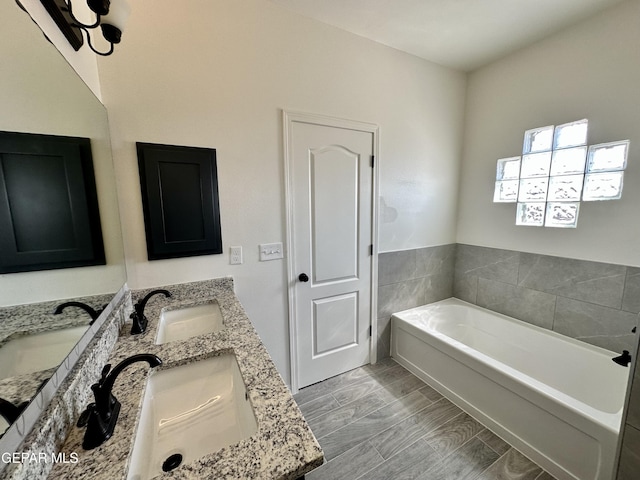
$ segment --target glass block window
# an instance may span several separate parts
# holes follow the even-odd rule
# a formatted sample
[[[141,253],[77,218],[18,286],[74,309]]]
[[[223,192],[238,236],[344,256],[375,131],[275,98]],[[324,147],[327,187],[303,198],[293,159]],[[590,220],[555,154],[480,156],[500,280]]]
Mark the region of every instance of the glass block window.
[[[586,145],[587,141],[588,119],[584,119],[578,121],[565,124],[555,127],[553,147],[554,150],[575,146]]]
[[[545,210],[545,202],[529,203],[521,202],[517,204],[516,225],[535,226],[541,226],[544,224]]]
[[[545,177],[549,177],[551,158],[551,152],[546,152],[523,155],[522,164],[520,175],[521,178],[528,178],[541,176]]]
[[[548,176],[543,178],[520,179],[518,202],[546,202],[549,178]]]
[[[494,203],[512,203],[517,201],[518,196],[519,180],[509,180],[507,181],[496,181],[494,193]]]
[[[623,184],[623,176],[624,172],[621,171],[617,172],[595,173],[585,175],[585,182],[582,201],[607,200],[621,199]]]
[[[548,151],[552,149],[552,145],[554,126],[547,126],[526,131],[525,133],[523,147],[523,154]]]
[[[520,175],[520,167],[521,157],[512,157],[498,160],[497,169],[496,180],[515,180],[519,179]]]
[[[568,228],[575,228],[577,224],[578,215],[580,203],[578,202],[548,202],[546,205],[546,209],[545,226]]]
[[[583,119],[561,125],[541,127],[525,131],[522,156],[498,159],[493,199],[494,203],[517,203],[516,216],[516,225],[576,228],[581,201],[613,200],[621,198],[624,173],[627,163],[629,140],[587,146],[588,120]]]
[[[566,201],[579,201],[582,190],[584,175],[564,175],[562,176],[558,176],[550,177],[547,200],[559,202]]]
[[[610,171],[623,171],[626,167],[629,141],[624,141],[589,146],[588,154],[587,173]]]
[[[553,151],[550,174],[551,176],[559,175],[580,174],[584,174],[587,150],[586,146],[583,147],[569,148]]]

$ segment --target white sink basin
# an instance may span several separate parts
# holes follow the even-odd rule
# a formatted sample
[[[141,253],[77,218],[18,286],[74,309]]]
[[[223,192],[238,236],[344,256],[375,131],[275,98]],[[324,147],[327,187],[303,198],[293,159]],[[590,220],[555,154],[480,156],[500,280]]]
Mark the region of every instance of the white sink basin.
[[[0,379],[46,370],[58,366],[65,358],[87,330],[88,326],[81,326],[49,331],[41,333],[21,336],[7,342],[0,347]]]
[[[189,463],[250,436],[257,432],[257,425],[251,404],[246,397],[246,389],[235,357],[232,353],[189,364],[151,373],[144,395],[142,410],[127,478],[131,480],[146,480],[163,473],[163,465],[169,458],[181,455],[180,465]]]
[[[218,331],[223,328],[223,321],[221,312],[218,303],[214,301],[210,303],[173,310],[166,310],[161,314],[158,327],[158,332],[155,344],[162,344],[173,341],[184,340],[197,336]]]

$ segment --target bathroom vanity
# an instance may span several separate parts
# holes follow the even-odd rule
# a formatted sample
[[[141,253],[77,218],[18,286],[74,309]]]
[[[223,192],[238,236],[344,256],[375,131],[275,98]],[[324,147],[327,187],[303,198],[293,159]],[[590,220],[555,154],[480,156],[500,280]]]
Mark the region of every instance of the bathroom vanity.
[[[49,465],[50,471],[44,465],[18,464],[6,472],[11,479],[53,478],[58,479],[135,479],[158,478],[203,479],[298,479],[323,463],[323,454],[317,442],[233,291],[233,279],[222,279],[164,287],[172,293],[172,297],[154,296],[146,305],[145,313],[149,321],[147,331],[138,335],[130,335],[131,324],[128,320],[132,305],[129,298],[108,320],[94,342],[95,349],[109,350],[108,363],[115,365],[130,356],[143,353],[156,355],[163,364],[152,369],[145,363],[133,363],[116,378],[112,392],[122,406],[112,437],[94,449],[84,450],[81,443],[86,429],[74,425],[82,411],[93,399],[90,385],[98,380],[103,366],[89,347],[33,432],[25,439],[23,451],[56,449],[59,458],[74,459]],[[195,371],[194,380],[212,364],[231,365],[232,375],[214,381],[213,385],[231,385],[237,390],[230,402],[241,404],[246,414],[223,410],[221,415],[230,415],[228,423],[243,423],[244,438],[234,438],[223,431],[218,437],[230,438],[226,446],[216,446],[213,439],[194,440],[198,426],[205,425],[215,414],[192,414],[203,405],[216,399],[200,402],[195,398],[201,389],[199,384],[189,387],[186,379],[182,397],[179,392],[167,401],[187,409],[186,414],[170,415],[162,422],[181,421],[181,417],[192,416],[183,445],[172,445],[171,452],[185,459],[165,474],[155,465],[140,465],[150,458],[157,439],[152,433],[135,434],[153,410],[162,409],[159,397],[144,401],[145,390],[160,383],[172,384]],[[223,320],[209,333],[201,333],[196,329],[190,339],[174,335],[174,340],[157,343],[159,320],[169,312],[206,313],[212,304]],[[135,292],[135,299],[144,297],[149,291]],[[199,429],[215,436],[216,429]],[[196,408],[188,407],[189,401],[196,402]],[[166,454],[158,447],[160,457]]]

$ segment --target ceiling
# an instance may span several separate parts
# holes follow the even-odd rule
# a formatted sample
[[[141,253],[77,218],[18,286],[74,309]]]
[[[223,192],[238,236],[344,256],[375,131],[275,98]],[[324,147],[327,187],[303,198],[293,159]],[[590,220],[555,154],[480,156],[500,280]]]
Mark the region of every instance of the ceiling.
[[[285,8],[375,41],[445,66],[464,71],[471,71],[588,17],[623,0],[269,0]]]

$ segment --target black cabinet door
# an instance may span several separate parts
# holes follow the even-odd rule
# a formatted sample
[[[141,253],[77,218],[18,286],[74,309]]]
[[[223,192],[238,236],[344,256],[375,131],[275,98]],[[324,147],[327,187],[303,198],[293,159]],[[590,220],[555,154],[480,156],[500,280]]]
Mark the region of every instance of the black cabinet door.
[[[105,258],[92,159],[89,139],[81,138],[7,132],[0,132],[0,273],[8,273],[105,264]]]
[[[222,246],[217,182],[216,149],[152,144],[146,143],[137,143],[138,161],[144,214],[147,249],[149,260],[222,253]]]

